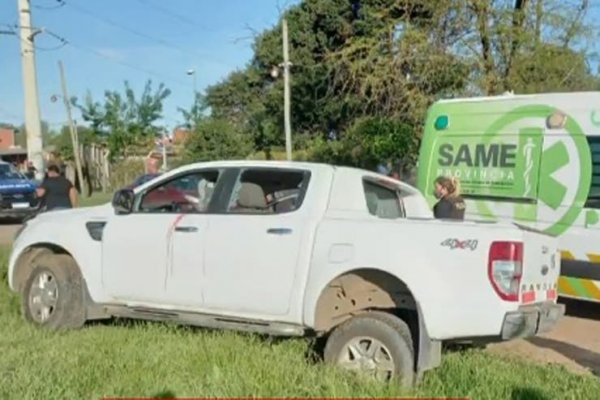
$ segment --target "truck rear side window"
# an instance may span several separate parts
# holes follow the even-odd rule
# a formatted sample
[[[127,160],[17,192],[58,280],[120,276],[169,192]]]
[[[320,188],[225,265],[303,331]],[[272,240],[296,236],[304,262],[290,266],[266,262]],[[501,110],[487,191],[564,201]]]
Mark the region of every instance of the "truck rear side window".
[[[403,204],[398,191],[392,188],[379,184],[367,179],[363,179],[363,186],[367,209],[370,214],[380,218],[391,219],[405,218],[405,212]]]
[[[591,152],[592,172],[590,189],[587,201],[585,206],[591,208],[600,208],[600,137],[588,136],[587,138]]]

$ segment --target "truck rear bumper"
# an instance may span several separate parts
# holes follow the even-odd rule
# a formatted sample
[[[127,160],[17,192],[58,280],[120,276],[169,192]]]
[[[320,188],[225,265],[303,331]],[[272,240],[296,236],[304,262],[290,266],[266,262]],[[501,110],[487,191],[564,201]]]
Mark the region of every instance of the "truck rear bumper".
[[[562,304],[548,303],[543,303],[535,305],[529,306],[524,306],[515,311],[506,314],[503,322],[501,336],[503,341],[517,338],[530,337],[549,331],[554,328],[558,321],[565,314],[565,306]]]

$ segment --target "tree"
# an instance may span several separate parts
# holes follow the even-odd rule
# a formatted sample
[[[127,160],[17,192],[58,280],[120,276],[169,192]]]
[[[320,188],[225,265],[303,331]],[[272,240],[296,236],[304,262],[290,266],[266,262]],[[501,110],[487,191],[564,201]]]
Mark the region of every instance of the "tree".
[[[587,20],[590,0],[305,0],[285,12],[289,28],[292,69],[292,126],[294,138],[311,136],[312,149],[345,162],[356,162],[351,154],[341,154],[348,149],[346,135],[354,135],[351,127],[364,118],[386,119],[410,126],[412,134],[418,139],[428,106],[439,98],[499,94],[511,89],[518,93],[583,90],[600,87],[599,79],[589,69],[589,40],[597,31]],[[228,119],[241,132],[250,135],[256,148],[268,154],[271,148],[283,145],[283,81],[269,72],[281,62],[281,32],[279,24],[255,36],[254,56],[248,65],[207,90],[205,103],[214,117]],[[337,136],[340,142],[326,142],[327,136]]]
[[[250,136],[242,134],[237,126],[224,119],[218,118],[208,118],[200,121],[189,135],[186,141],[184,159],[185,162],[193,162],[228,159],[245,159],[252,151],[252,144]]]
[[[538,74],[529,74],[528,86],[541,91],[554,90],[577,90],[578,85],[568,86],[568,82],[588,80],[591,76],[588,68],[581,68],[581,57],[585,58],[586,38],[594,36],[596,29],[585,21],[590,5],[589,0],[467,0],[463,6],[467,16],[466,21],[474,21],[477,28],[473,31],[466,30],[460,43],[471,50],[464,55],[473,58],[476,67],[475,74],[479,79],[482,92],[486,94],[495,94],[510,90],[521,90],[523,70],[535,63]],[[575,63],[575,69],[567,70],[555,67],[556,62],[566,66],[570,60]],[[563,60],[548,56],[562,54]],[[549,87],[543,84],[550,81]]]
[[[307,0],[290,9],[286,16],[289,25],[290,55],[293,62],[291,83],[292,87],[292,123],[294,134],[325,132],[331,129],[340,130],[354,114],[351,105],[360,103],[360,100],[341,99],[329,94],[330,67],[325,58],[328,50],[342,45],[350,31],[352,16],[351,6],[347,0]],[[272,76],[271,71],[281,63],[282,46],[281,29],[279,25],[256,36],[254,44],[254,58],[244,70],[234,72],[221,83],[208,88],[206,98],[213,115],[229,119],[251,135],[257,149],[268,153],[272,147],[280,146],[284,144],[283,115],[283,83],[281,78]]]
[[[515,58],[515,65],[512,69],[510,78],[511,86],[516,92],[527,94],[531,93],[577,91],[596,90],[600,89],[600,82],[597,77],[590,74],[585,54],[564,47],[551,44],[543,44],[538,46],[530,53],[519,54]]]
[[[196,93],[194,97],[194,101],[192,105],[189,110],[182,108],[178,108],[178,110],[182,115],[184,119],[186,127],[190,129],[197,125],[199,123],[207,116],[208,108],[205,98],[201,93]]]
[[[61,128],[60,132],[52,136],[48,142],[48,144],[54,146],[56,152],[60,157],[62,159],[66,161],[74,161],[74,156],[73,147],[70,130],[69,126],[66,125]],[[92,129],[84,126],[76,126],[80,145],[87,145],[95,142],[95,134]]]
[[[326,162],[375,170],[379,164],[393,164],[397,169],[405,165],[410,165],[414,164],[419,144],[413,128],[407,124],[391,119],[379,117],[368,117],[357,120],[348,130],[341,140],[328,142],[318,139],[313,145],[311,158],[316,161]]]
[[[91,124],[91,128],[97,137],[106,140],[112,157],[121,156],[126,156],[140,146],[147,147],[152,145],[156,137],[160,135],[163,128],[155,124],[162,117],[163,105],[164,100],[172,93],[161,83],[155,91],[152,90],[152,82],[148,80],[138,100],[128,82],[124,83],[125,89],[124,94],[114,91],[106,91],[104,95],[104,103],[95,102],[89,93],[86,97],[84,103],[80,104],[75,97],[71,102],[81,111],[83,119]]]

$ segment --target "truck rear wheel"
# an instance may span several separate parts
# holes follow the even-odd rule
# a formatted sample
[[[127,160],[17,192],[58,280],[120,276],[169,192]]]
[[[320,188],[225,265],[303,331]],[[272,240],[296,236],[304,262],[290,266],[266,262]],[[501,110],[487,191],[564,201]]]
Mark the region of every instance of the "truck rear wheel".
[[[373,311],[352,318],[334,329],[327,341],[324,352],[325,361],[372,377],[381,381],[398,380],[402,386],[409,387],[413,385],[415,379],[414,360],[414,351],[410,329],[404,321],[389,313]]]
[[[38,264],[31,272],[25,283],[22,292],[22,312],[26,320],[37,325],[55,329],[79,328],[84,325],[86,318],[83,285],[84,281],[73,258],[67,255],[51,254],[39,259]]]

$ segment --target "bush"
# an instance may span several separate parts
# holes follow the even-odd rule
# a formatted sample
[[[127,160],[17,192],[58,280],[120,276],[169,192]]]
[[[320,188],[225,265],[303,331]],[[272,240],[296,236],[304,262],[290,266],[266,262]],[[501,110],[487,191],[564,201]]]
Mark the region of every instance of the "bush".
[[[113,190],[118,190],[132,183],[136,178],[145,173],[145,159],[140,158],[138,159],[127,159],[118,161],[111,165],[110,186]]]
[[[213,118],[209,118],[199,122],[187,139],[185,146],[184,159],[185,163],[202,161],[221,160],[245,159],[253,152],[253,145],[251,136],[243,133],[233,124],[224,119]]]
[[[391,119],[372,117],[359,120],[349,128],[339,140],[329,141],[319,138],[312,141],[308,151],[310,160],[341,165],[345,165],[374,170],[381,164],[393,164],[397,170],[401,165],[415,165],[418,149],[418,140],[412,127],[402,122]]]
[[[415,163],[418,150],[418,140],[412,127],[402,122],[390,119],[376,117],[359,120],[349,129],[344,138],[345,146],[356,166],[369,169],[375,169],[378,165],[390,163],[397,164],[402,160],[406,160],[411,164]]]

